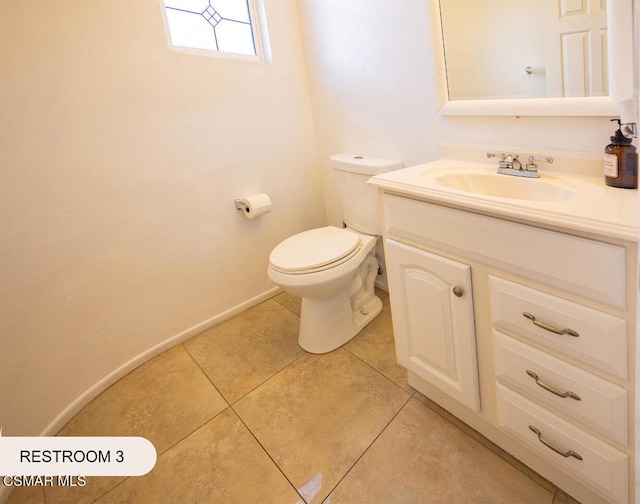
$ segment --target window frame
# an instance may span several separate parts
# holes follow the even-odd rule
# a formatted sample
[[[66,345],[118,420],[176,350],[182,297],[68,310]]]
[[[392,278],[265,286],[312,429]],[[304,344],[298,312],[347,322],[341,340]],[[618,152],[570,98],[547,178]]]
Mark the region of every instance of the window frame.
[[[246,0],[249,10],[249,14],[251,21],[251,26],[256,54],[254,55],[215,50],[206,49],[175,45],[173,44],[165,7],[164,0],[157,0],[160,6],[166,40],[170,51],[175,53],[204,56],[218,58],[242,60],[246,61],[267,62],[271,62],[271,57],[267,33],[266,17],[264,11],[263,0]]]

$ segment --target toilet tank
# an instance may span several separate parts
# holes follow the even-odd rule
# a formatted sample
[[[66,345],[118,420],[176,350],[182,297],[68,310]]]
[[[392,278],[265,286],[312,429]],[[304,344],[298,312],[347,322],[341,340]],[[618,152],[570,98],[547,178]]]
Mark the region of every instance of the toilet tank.
[[[365,184],[369,178],[375,175],[403,168],[402,162],[393,160],[353,154],[342,153],[331,156],[330,160],[333,170],[343,214],[345,224],[350,228],[363,233],[373,235],[381,235],[382,231],[378,206],[377,188]]]

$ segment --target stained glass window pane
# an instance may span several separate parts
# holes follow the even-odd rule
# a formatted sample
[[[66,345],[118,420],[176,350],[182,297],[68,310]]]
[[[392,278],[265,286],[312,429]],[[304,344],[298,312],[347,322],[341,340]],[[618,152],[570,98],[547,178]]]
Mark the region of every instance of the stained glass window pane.
[[[228,19],[233,19],[249,23],[251,22],[248,7],[246,1],[213,0],[211,0],[210,5],[215,9],[224,17]]]
[[[253,38],[251,30],[251,25],[230,22],[226,20],[222,20],[217,27],[218,40],[219,50],[241,54],[255,54],[255,48],[253,42]]]
[[[246,55],[257,55],[254,29],[248,4],[248,0],[163,0],[165,8],[167,23],[172,45],[182,47],[227,52]]]
[[[215,44],[215,40],[211,35],[211,27],[204,18],[195,18],[188,13],[182,11],[167,9],[167,18],[172,44],[176,46],[210,50],[218,50]]]

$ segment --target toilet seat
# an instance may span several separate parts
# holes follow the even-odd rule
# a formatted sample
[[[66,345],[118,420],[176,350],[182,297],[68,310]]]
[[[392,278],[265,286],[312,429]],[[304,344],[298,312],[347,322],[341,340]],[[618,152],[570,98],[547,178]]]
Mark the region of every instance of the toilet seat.
[[[302,274],[320,271],[332,268],[347,261],[357,253],[360,247],[360,236],[352,231],[331,226],[314,229],[297,234],[285,240],[274,248],[270,256],[270,263],[274,269],[287,274]]]

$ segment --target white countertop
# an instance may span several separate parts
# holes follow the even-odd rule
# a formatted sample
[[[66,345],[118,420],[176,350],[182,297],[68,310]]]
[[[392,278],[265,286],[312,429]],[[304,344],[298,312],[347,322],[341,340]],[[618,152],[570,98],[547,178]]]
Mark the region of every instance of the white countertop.
[[[549,182],[577,191],[577,196],[573,199],[552,201],[498,197],[448,188],[437,183],[436,178],[446,170],[461,172],[482,170],[487,173],[495,173],[498,166],[448,159],[435,161],[373,176],[368,183],[383,190],[421,200],[469,210],[502,218],[561,229],[571,232],[581,232],[630,241],[638,242],[639,201],[638,190],[609,187],[604,182],[604,177],[587,174],[556,172],[539,168],[540,179],[525,179],[524,182],[534,184],[538,181]],[[496,175],[496,177],[511,177],[507,175]]]

